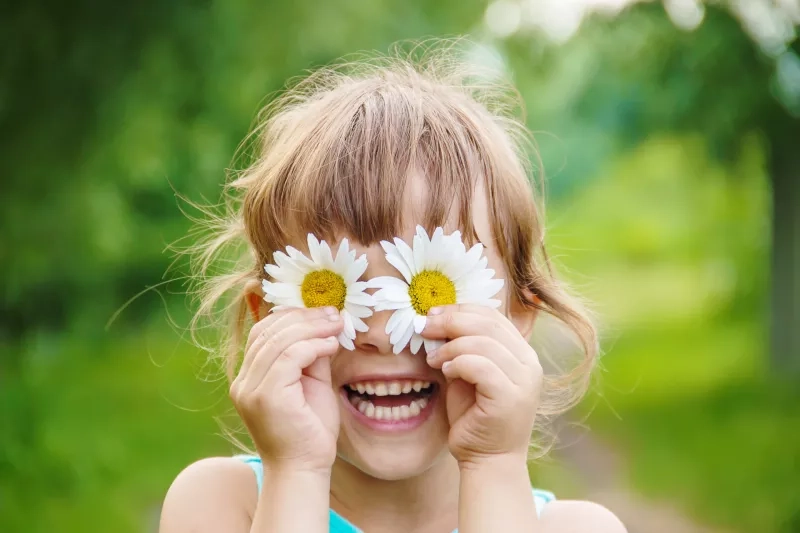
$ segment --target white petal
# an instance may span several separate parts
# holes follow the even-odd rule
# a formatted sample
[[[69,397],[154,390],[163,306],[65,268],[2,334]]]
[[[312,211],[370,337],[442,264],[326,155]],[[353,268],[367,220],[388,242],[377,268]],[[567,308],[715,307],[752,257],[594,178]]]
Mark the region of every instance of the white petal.
[[[344,326],[343,329],[343,333],[349,338],[354,340],[356,333],[352,319],[351,315],[347,313],[342,313],[343,322]]]
[[[427,247],[426,268],[437,270],[441,270],[443,265],[447,264],[448,255],[447,254],[448,249],[447,244],[443,237],[443,230],[441,227],[437,227],[434,232],[429,246]]]
[[[413,277],[412,268],[405,261],[405,260],[398,255],[394,254],[387,254],[385,258],[387,262],[394,266],[397,271],[403,276],[407,283],[410,283]]]
[[[287,246],[286,252],[290,258],[294,261],[298,268],[299,268],[305,272],[319,268],[312,260],[307,257],[301,252],[295,248],[291,246]]]
[[[403,321],[403,317],[408,311],[408,309],[401,309],[394,312],[390,317],[386,324],[384,332],[389,335],[394,331],[399,323]]]
[[[423,338],[419,335],[413,335],[410,342],[410,351],[414,354],[418,353],[419,349],[423,342]]]
[[[392,243],[388,241],[382,240],[381,239],[380,244],[386,254],[393,253],[396,249],[396,248],[393,243]]]
[[[310,255],[313,262],[317,265],[323,265],[322,255],[319,242],[313,234],[309,233],[307,236],[307,242],[309,250]]]
[[[420,235],[415,235],[413,242],[413,254],[415,273],[418,273],[425,269],[426,265],[425,261],[426,249],[426,244],[423,239]]]
[[[355,331],[362,332],[368,332],[369,328],[364,321],[359,318],[355,316],[350,315]]]
[[[493,278],[496,272],[492,269],[483,268],[485,269],[475,269],[462,277],[456,281],[456,285],[469,286],[476,286],[485,283]]]
[[[345,301],[345,310],[349,313],[354,317],[361,318],[371,317],[373,313],[372,308],[356,304],[352,304]]]
[[[409,330],[413,331],[413,326],[412,326],[414,315],[413,310],[407,310],[401,313],[398,321],[390,335],[390,342],[395,345],[403,335],[404,336],[406,331]]]
[[[264,268],[267,274],[277,281],[287,283],[301,285],[304,278],[304,274],[295,269],[291,269],[281,268],[275,265],[267,264]]]
[[[365,281],[361,282],[355,282],[347,285],[347,292],[350,293],[363,292],[369,288],[369,283]]]
[[[399,290],[395,288],[387,288],[377,291],[374,295],[374,299],[378,301],[405,302],[410,303],[410,297],[407,289],[403,290]]]
[[[414,330],[416,334],[421,334],[425,327],[427,323],[427,316],[419,315],[415,315],[413,323],[414,323]]]
[[[399,341],[398,343],[394,344],[393,351],[394,354],[399,354],[406,346],[413,335],[413,328],[408,328],[405,333]]]
[[[366,293],[361,292],[349,293],[349,291],[345,298],[346,303],[367,306],[373,306],[375,302],[372,296]]]
[[[410,276],[406,280],[410,282],[411,277],[419,271],[415,269],[414,255],[413,251],[409,245],[399,238],[395,238],[394,243],[401,259],[407,265],[407,269],[410,273]]]
[[[410,322],[400,322],[391,333],[389,341],[392,345],[396,345],[406,334],[408,332],[413,332],[413,328]]]
[[[389,310],[410,308],[410,304],[407,302],[380,301],[379,301],[375,303],[374,308],[375,311],[380,311]]]
[[[322,260],[322,266],[327,269],[332,270],[334,269],[334,261],[332,253],[330,247],[326,241],[322,240],[320,243],[321,254]]]
[[[451,280],[455,281],[472,271],[475,267],[480,259],[483,252],[483,248],[482,244],[478,243],[456,261],[452,262],[448,264],[449,269],[445,272]]]
[[[337,337],[337,339],[342,346],[348,350],[353,351],[355,347],[352,340],[346,337],[343,331]]]
[[[299,287],[291,284],[280,284],[274,283],[264,280],[262,283],[262,289],[265,293],[264,298],[267,302],[283,306],[296,307],[305,307]]]
[[[351,263],[350,259],[348,239],[344,238],[340,243],[334,261],[334,272],[338,273],[344,277],[347,267]]]
[[[504,280],[500,279],[494,279],[478,284],[471,284],[463,289],[457,291],[457,301],[460,303],[474,302],[487,299],[496,295],[502,288],[504,284]]]
[[[395,277],[389,276],[380,276],[370,279],[367,283],[369,288],[381,289],[388,288],[394,288],[408,292],[409,284]]]
[[[505,283],[503,279],[493,279],[485,283],[485,289],[486,293],[491,293],[490,296],[497,294],[503,287]]]
[[[307,267],[303,264],[288,256],[282,252],[278,251],[273,254],[273,258],[275,263],[281,270],[285,270],[291,272],[295,275],[302,277],[314,268]]]
[[[347,268],[343,276],[347,285],[354,283],[363,275],[367,267],[368,262],[365,254],[360,257],[351,263]]]
[[[288,298],[300,294],[300,287],[294,284],[282,283],[273,283],[267,282],[261,284],[264,289],[264,292],[271,296],[279,298]]]

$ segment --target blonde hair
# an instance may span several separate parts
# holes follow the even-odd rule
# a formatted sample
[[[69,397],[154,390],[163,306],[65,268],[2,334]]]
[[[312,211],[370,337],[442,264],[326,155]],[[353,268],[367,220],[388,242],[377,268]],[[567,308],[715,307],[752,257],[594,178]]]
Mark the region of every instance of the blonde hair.
[[[249,322],[244,286],[263,277],[263,265],[272,261],[272,253],[309,232],[327,239],[342,231],[366,246],[396,235],[406,222],[419,223],[429,228],[442,225],[452,210],[457,209],[459,225],[467,241],[476,240],[472,216],[472,197],[479,179],[486,191],[492,226],[492,238],[508,274],[509,298],[552,316],[569,328],[580,343],[582,358],[569,370],[546,375],[544,395],[537,416],[537,431],[547,431],[546,420],[571,408],[585,394],[597,353],[597,334],[585,311],[555,277],[544,247],[543,211],[533,190],[533,169],[529,158],[536,155],[530,134],[525,127],[520,96],[509,83],[498,81],[497,75],[459,59],[460,42],[436,41],[414,46],[408,51],[397,45],[390,55],[362,57],[321,68],[290,86],[263,109],[250,139],[257,141],[252,165],[233,174],[224,191],[224,213],[210,215],[200,221],[206,236],[190,249],[199,306],[192,325],[195,329],[203,319],[229,320],[221,350],[229,380],[235,376]],[[407,221],[397,204],[414,169],[420,169],[429,191],[424,220]]]

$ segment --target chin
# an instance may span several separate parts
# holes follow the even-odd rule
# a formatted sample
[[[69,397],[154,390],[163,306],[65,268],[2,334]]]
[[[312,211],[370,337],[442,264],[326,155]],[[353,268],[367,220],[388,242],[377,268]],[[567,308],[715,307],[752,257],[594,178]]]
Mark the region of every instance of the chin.
[[[410,381],[399,385],[400,391],[397,395],[397,386],[375,390],[360,384],[342,387],[340,394],[340,407],[341,423],[338,447],[339,458],[369,476],[378,479],[389,481],[412,478],[420,475],[429,469],[444,455],[449,454],[447,440],[449,429],[440,385],[434,382]]]

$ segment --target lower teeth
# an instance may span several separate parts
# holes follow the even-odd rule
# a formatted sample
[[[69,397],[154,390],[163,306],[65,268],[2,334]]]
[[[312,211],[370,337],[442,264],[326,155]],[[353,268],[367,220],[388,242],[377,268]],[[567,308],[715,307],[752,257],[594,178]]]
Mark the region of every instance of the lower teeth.
[[[411,401],[410,405],[395,406],[391,407],[385,406],[376,406],[368,400],[365,400],[358,396],[353,396],[350,401],[360,412],[369,418],[377,420],[405,420],[419,415],[422,410],[428,405],[428,398],[422,398]]]

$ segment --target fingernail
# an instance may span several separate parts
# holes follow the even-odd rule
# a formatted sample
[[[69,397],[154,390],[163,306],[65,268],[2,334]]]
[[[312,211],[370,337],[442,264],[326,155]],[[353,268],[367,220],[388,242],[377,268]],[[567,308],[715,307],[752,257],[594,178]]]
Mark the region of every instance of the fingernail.
[[[432,350],[432,351],[427,353],[427,357],[426,355],[428,361],[431,361],[435,359],[437,352],[437,350]]]
[[[429,316],[438,315],[442,313],[443,313],[444,309],[441,307],[434,307],[430,309],[429,308],[428,314]]]
[[[449,360],[442,365],[442,371],[445,372],[450,365],[451,362]]]
[[[324,310],[328,317],[330,321],[337,321],[340,319],[340,315],[338,310],[336,308],[332,307],[325,307]]]

